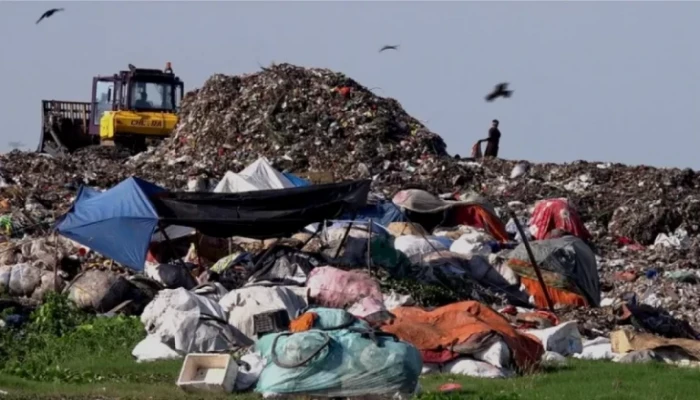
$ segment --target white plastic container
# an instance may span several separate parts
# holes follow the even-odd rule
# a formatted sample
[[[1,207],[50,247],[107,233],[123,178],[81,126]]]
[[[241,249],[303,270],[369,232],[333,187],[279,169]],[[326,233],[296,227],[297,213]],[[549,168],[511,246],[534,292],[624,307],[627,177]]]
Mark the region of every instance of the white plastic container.
[[[236,380],[238,370],[238,366],[234,359],[229,355],[225,354],[201,354],[193,353],[186,356],[178,379],[177,386],[183,390],[189,392],[202,391],[228,393],[233,392]]]

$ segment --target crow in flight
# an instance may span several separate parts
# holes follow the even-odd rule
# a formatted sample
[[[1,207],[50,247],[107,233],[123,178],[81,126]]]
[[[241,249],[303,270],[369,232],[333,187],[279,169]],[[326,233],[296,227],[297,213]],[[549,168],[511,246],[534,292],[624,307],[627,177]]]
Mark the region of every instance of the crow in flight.
[[[490,102],[495,100],[497,98],[502,97],[506,98],[510,98],[513,92],[512,90],[507,90],[508,83],[499,83],[494,89],[491,93],[486,96],[486,101]]]
[[[37,24],[43,20],[43,19],[48,18],[55,14],[56,12],[60,12],[65,10],[62,8],[55,8],[47,11],[36,21],[36,25]]]
[[[386,50],[398,50],[399,46],[400,45],[384,45],[379,51],[380,53]]]

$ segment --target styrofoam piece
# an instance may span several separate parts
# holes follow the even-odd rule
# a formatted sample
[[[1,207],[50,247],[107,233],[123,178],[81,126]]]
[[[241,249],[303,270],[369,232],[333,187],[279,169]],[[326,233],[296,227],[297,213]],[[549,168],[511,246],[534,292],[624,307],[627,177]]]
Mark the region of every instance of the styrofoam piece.
[[[234,359],[229,355],[225,354],[215,354],[193,353],[187,355],[184,362],[176,385],[187,392],[203,391],[229,393],[233,392],[238,370],[238,366]]]

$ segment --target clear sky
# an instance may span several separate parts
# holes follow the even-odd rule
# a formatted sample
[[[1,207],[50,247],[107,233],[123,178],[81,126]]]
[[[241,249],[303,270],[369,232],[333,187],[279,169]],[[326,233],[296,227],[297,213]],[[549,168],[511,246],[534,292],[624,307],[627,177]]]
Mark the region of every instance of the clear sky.
[[[451,154],[468,155],[475,140],[485,137],[492,118],[501,120],[501,157],[557,162],[581,159],[700,169],[700,2],[258,2],[0,2],[0,150],[7,150],[12,142],[21,142],[34,149],[40,132],[40,100],[45,99],[89,101],[92,75],[114,73],[130,64],[161,69],[168,60],[189,89],[200,86],[212,73],[250,73],[273,61],[329,68],[343,72],[367,87],[382,87],[376,93],[398,99],[406,110],[444,138]],[[512,98],[486,104],[483,96],[499,81],[508,81],[515,92]],[[42,12],[51,7],[65,7],[67,11],[35,25]],[[401,44],[400,52],[377,53],[382,44]]]

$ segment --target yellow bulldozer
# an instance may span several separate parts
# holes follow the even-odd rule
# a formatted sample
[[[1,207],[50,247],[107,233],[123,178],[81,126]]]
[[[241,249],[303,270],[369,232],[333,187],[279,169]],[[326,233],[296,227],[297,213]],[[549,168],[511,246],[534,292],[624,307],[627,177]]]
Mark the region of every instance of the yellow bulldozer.
[[[42,100],[42,133],[37,151],[54,155],[70,153],[80,148],[96,145],[125,147],[135,153],[145,150],[148,144],[164,139],[170,135],[178,122],[177,112],[184,93],[184,84],[173,72],[171,64],[167,62],[165,70],[137,68],[129,63],[128,70],[109,76],[98,76],[93,78],[92,87],[92,100],[88,102],[79,102],[48,100]]]

